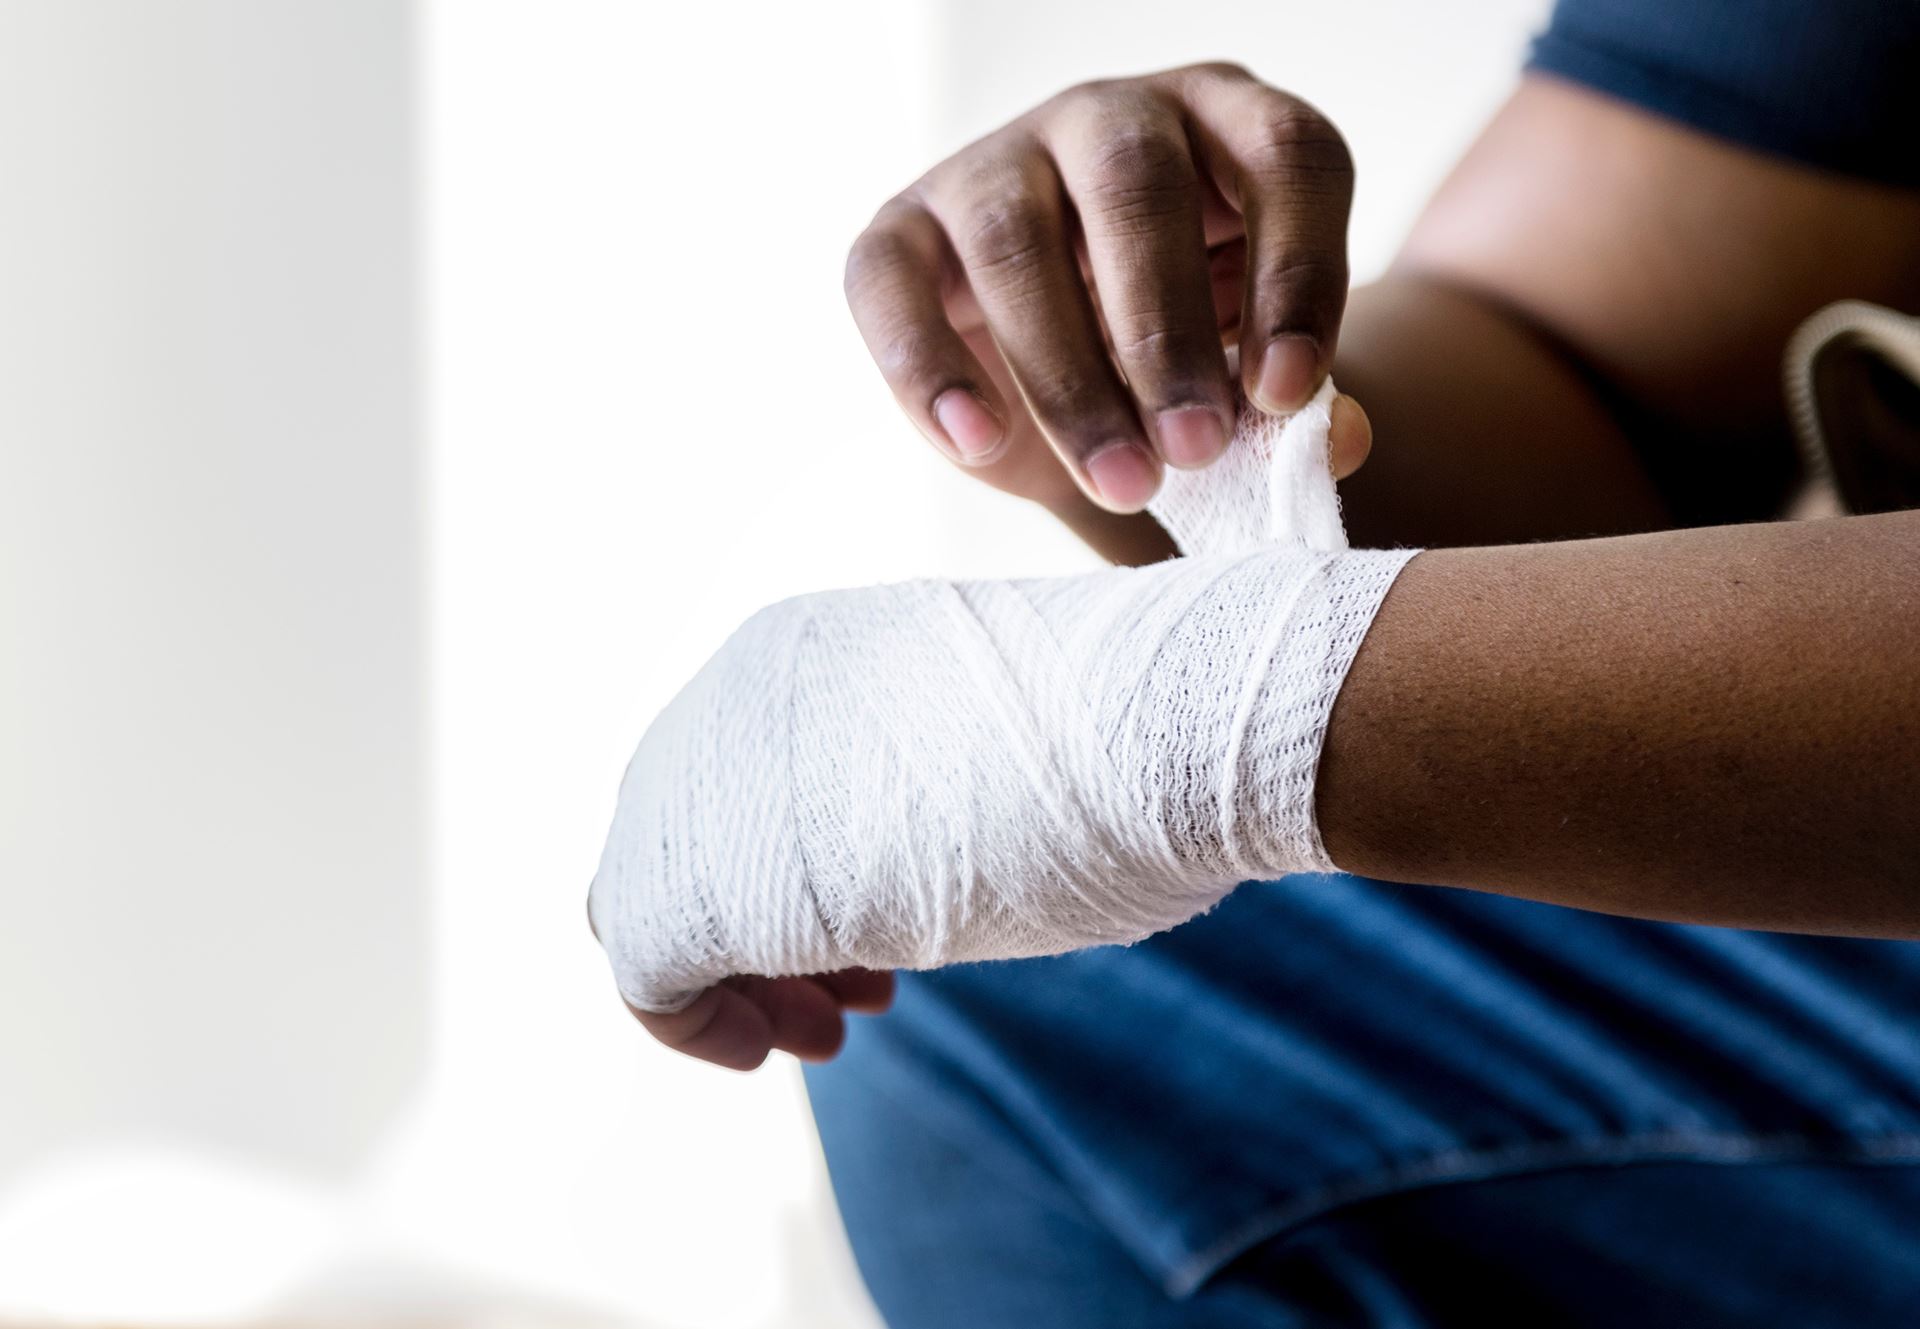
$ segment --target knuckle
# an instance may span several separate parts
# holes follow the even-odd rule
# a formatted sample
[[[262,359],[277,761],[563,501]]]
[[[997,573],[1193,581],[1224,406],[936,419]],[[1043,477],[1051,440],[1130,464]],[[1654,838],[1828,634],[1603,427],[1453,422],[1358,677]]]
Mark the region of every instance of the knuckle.
[[[1354,173],[1350,150],[1336,127],[1312,107],[1277,92],[1263,100],[1251,127],[1253,143],[1252,164],[1257,171],[1326,177],[1344,187]]]
[[[1008,136],[981,145],[955,158],[948,167],[935,192],[951,206],[967,207],[1030,194],[1029,182],[1036,174],[1033,147],[1027,139]]]
[[[1103,402],[1101,387],[1090,375],[1070,365],[1028,366],[1025,375],[1027,388],[1043,416],[1054,422],[1078,421]]]
[[[1261,266],[1254,287],[1261,312],[1251,322],[1269,335],[1292,331],[1324,331],[1324,325],[1337,324],[1349,284],[1349,272],[1345,262],[1332,256],[1286,256]]]
[[[904,391],[929,382],[939,374],[943,358],[941,340],[932,330],[909,324],[892,329],[879,341],[874,358],[884,377]]]
[[[1100,132],[1097,143],[1084,167],[1084,189],[1089,206],[1109,222],[1151,221],[1186,212],[1199,179],[1184,137],[1160,125],[1129,118],[1112,121]]]
[[[1196,328],[1175,317],[1150,314],[1131,321],[1126,328],[1115,332],[1115,350],[1132,375],[1141,375],[1159,381],[1177,378],[1196,378],[1209,344],[1217,345],[1217,336],[1211,328]]]
[[[1291,254],[1280,256],[1261,266],[1258,278],[1267,289],[1282,292],[1320,291],[1345,288],[1349,275],[1346,262],[1330,255]]]
[[[843,273],[843,291],[850,302],[857,302],[886,274],[896,270],[908,257],[906,241],[896,233],[876,224],[862,232],[854,241],[848,250]]]
[[[1138,430],[1130,411],[1124,408],[1103,376],[1076,366],[1029,367],[1026,385],[1038,417],[1049,433],[1082,451],[1112,440],[1116,435],[1131,434]]]
[[[1016,275],[1033,270],[1052,249],[1055,229],[1053,211],[1030,194],[995,194],[971,204],[967,212],[961,248],[970,268],[986,275]]]

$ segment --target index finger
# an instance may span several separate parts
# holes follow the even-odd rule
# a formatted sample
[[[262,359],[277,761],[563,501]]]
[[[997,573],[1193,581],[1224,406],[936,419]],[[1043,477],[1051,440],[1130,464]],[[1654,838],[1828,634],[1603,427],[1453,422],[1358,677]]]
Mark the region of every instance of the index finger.
[[[917,203],[903,198],[891,201],[856,240],[848,255],[844,291],[860,334],[902,408],[928,438],[962,466],[980,467],[997,460],[1006,447],[1009,414],[990,376],[951,324],[941,291],[941,269],[948,244],[936,221]]]

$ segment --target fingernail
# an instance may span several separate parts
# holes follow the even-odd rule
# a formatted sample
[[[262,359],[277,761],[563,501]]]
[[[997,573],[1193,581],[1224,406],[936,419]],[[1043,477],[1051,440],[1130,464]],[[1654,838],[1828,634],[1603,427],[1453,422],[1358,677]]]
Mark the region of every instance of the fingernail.
[[[1111,508],[1124,512],[1138,511],[1151,499],[1159,486],[1159,476],[1151,458],[1133,443],[1122,442],[1106,446],[1087,458],[1085,465],[1090,482],[1100,498]]]
[[[1203,467],[1213,461],[1224,449],[1227,439],[1225,427],[1220,417],[1213,409],[1203,406],[1191,406],[1161,412],[1157,418],[1161,454],[1170,465],[1187,468]]]
[[[942,393],[933,403],[933,414],[957,455],[965,462],[976,463],[991,455],[999,446],[1004,435],[1004,426],[975,394],[965,388],[952,388]]]
[[[1317,343],[1313,338],[1295,333],[1275,337],[1264,352],[1254,393],[1255,404],[1268,412],[1284,412],[1296,410],[1306,404],[1315,388],[1319,355]]]

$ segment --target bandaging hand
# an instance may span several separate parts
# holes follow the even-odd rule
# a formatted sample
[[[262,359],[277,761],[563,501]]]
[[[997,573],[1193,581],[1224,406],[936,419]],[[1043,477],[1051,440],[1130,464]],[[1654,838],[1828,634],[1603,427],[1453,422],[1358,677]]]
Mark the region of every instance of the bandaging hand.
[[[669,1015],[721,982],[1031,956],[1146,937],[1207,909],[1242,879],[1332,868],[1314,822],[1313,783],[1332,702],[1383,596],[1412,551],[1348,551],[1326,456],[1333,384],[1286,420],[1247,412],[1229,454],[1207,471],[1180,473],[1159,497],[1154,515],[1192,555],[1145,568],[1030,581],[925,581],[796,597],[754,614],[654,722],[629,767],[588,909],[626,1002],[638,1011]]]
[[[1235,420],[1235,376],[1246,398],[1268,412],[1297,410],[1332,366],[1347,292],[1346,226],[1354,175],[1342,136],[1314,107],[1231,64],[1211,63],[1071,87],[939,163],[880,208],[847,256],[846,297],[869,350],[905,413],[949,459],[991,485],[1043,504],[1083,533],[1127,526],[1108,514],[1139,512],[1170,468],[1202,468],[1222,453]],[[1343,475],[1365,455],[1364,418],[1349,399],[1335,415],[1333,465]],[[1222,339],[1239,343],[1243,362],[1235,375]],[[1109,553],[1138,542],[1099,540]]]

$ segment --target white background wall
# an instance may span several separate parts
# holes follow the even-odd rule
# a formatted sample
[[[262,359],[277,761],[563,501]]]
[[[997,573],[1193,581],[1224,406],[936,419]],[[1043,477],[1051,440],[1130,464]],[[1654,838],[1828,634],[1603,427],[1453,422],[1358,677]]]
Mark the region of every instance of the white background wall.
[[[309,1170],[337,1168],[362,1155],[420,1074],[425,1028],[424,512],[419,478],[410,17],[377,0],[0,0],[0,1179],[102,1138],[185,1140]]]
[[[645,722],[745,613],[785,593],[922,573],[1041,572],[1085,565],[1088,557],[1034,514],[954,477],[897,415],[840,305],[843,250],[875,206],[936,158],[1072,81],[1231,56],[1315,101],[1344,127],[1360,163],[1355,267],[1376,271],[1429,187],[1509,84],[1540,2],[1308,4],[861,0],[830,5],[662,6],[626,0],[448,0],[426,6],[412,41],[398,0],[0,0],[0,178],[30,186],[0,211],[0,455],[6,835],[0,853],[0,1084],[31,1087],[0,1105],[0,1309],[210,1317],[276,1296],[306,1303],[508,1295],[688,1328],[860,1323],[792,1066],[739,1078],[651,1049],[621,1009],[585,929],[582,903],[621,767]],[[83,1273],[171,1242],[179,1257],[109,1291]],[[248,1237],[228,1264],[196,1255],[224,1225]],[[105,1206],[172,1221],[99,1224]]]

